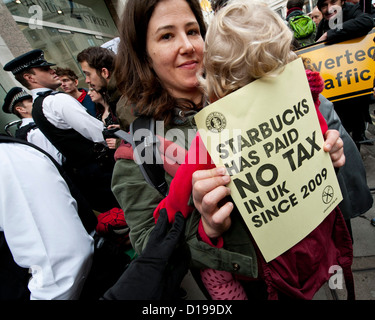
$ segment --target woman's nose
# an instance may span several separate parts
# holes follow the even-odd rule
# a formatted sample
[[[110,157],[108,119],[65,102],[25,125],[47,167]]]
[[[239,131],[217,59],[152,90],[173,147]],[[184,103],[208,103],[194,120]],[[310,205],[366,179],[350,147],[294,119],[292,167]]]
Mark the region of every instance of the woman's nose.
[[[191,53],[195,51],[194,46],[191,42],[189,38],[185,35],[181,37],[180,49],[180,53],[183,54],[187,53]]]

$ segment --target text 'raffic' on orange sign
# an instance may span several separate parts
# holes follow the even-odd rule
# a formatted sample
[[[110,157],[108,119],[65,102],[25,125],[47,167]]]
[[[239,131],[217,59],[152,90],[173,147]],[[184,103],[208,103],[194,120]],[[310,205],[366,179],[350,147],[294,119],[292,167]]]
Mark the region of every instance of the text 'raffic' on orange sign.
[[[368,35],[339,43],[331,44],[321,43],[306,47],[296,51],[299,56],[310,59],[312,67],[319,72],[324,80],[324,90],[322,94],[331,101],[343,100],[354,97],[369,94],[373,89],[374,85],[375,63],[374,59],[375,53],[375,44],[374,40],[375,32],[375,27]]]

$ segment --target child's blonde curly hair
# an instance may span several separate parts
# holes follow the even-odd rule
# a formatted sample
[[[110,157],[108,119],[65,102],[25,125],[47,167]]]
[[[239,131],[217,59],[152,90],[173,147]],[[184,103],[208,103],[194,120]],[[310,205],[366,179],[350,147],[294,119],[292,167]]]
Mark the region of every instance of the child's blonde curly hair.
[[[231,0],[225,7],[219,10],[210,23],[205,41],[205,51],[204,55],[205,77],[201,83],[211,101],[220,98],[253,81],[262,77],[276,75],[282,71],[285,65],[297,57],[291,49],[293,34],[280,16],[264,4],[253,0]]]

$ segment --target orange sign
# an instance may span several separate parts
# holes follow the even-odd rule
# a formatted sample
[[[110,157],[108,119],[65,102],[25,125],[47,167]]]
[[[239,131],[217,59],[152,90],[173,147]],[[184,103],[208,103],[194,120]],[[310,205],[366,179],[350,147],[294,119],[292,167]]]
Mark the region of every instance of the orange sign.
[[[296,53],[302,57],[309,58],[312,66],[317,71],[319,71],[324,80],[324,90],[322,94],[331,101],[337,101],[368,94],[372,92],[374,85],[375,63],[374,59],[375,53],[375,44],[374,40],[375,32],[375,27],[368,35],[358,38],[334,44],[320,43],[297,50]]]

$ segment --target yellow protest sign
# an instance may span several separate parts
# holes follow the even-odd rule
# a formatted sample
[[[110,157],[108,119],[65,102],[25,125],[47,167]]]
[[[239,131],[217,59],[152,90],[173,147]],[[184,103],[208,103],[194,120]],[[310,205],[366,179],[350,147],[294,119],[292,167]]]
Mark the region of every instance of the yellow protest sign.
[[[323,138],[302,61],[298,59],[286,66],[285,70],[277,77],[257,80],[208,106],[198,113],[195,118],[202,140],[216,165],[226,167],[228,174],[232,176],[230,186],[232,197],[244,220],[266,261],[272,260],[296,244],[317,227],[342,199],[341,193],[329,154],[323,151]]]
[[[375,54],[375,44],[373,40],[375,35],[375,28],[368,35],[339,43],[333,44],[322,43],[306,47],[296,51],[299,56],[309,58],[313,67],[319,72],[324,80],[324,91],[321,93],[332,102],[372,93],[375,68],[374,56]]]

